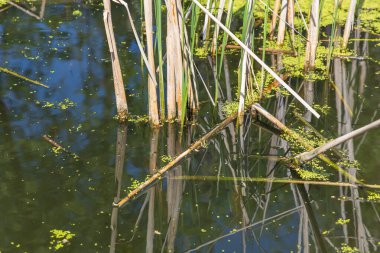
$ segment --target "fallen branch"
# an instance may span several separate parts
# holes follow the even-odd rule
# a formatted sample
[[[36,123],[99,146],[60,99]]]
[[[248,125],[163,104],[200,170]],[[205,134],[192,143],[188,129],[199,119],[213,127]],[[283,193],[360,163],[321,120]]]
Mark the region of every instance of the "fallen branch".
[[[30,79],[15,72],[7,69],[5,68],[0,67],[0,72],[2,72],[15,76],[24,80],[40,86],[47,88],[48,88],[50,87],[46,85],[34,80]]]
[[[234,112],[234,114],[230,116],[223,121],[215,127],[209,132],[191,145],[188,149],[176,157],[170,162],[165,166],[160,169],[148,179],[138,187],[132,191],[124,198],[117,203],[113,203],[113,206],[120,207],[127,203],[129,200],[138,194],[143,190],[152,184],[157,180],[161,179],[161,176],[173,167],[193,151],[204,146],[205,142],[223,129],[229,124],[236,119],[238,114]]]
[[[380,119],[379,119],[365,126],[351,132],[335,139],[321,146],[310,151],[306,152],[300,154],[295,157],[299,162],[305,162],[310,160],[322,153],[346,141],[364,133],[374,128],[376,128],[380,126]]]

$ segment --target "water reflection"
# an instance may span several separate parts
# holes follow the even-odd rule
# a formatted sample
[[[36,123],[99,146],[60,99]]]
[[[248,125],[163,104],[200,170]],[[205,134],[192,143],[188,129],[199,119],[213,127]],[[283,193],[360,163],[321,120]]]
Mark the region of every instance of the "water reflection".
[[[156,169],[167,163],[163,156],[174,157],[225,117],[222,102],[215,109],[204,102],[197,126],[187,126],[180,135],[176,125],[166,125],[159,131],[140,124],[118,125],[112,120],[115,111],[106,45],[98,42],[104,40],[102,17],[96,6],[83,7],[84,18],[72,18],[72,12],[81,5],[47,5],[46,18],[37,22],[34,17],[22,16],[22,22],[14,23],[7,17],[21,15],[15,8],[2,12],[0,29],[1,35],[1,65],[51,85],[51,90],[40,89],[1,73],[0,107],[1,159],[0,211],[5,218],[0,226],[0,250],[6,252],[18,252],[12,242],[26,252],[44,252],[48,249],[51,229],[69,230],[76,234],[75,239],[64,250],[68,252],[153,252],[305,252],[336,252],[344,243],[363,252],[377,252],[380,237],[378,203],[367,201],[367,191],[350,187],[297,186],[273,182],[254,182],[249,179],[258,177],[279,178],[293,176],[288,168],[279,162],[280,158],[291,155],[288,143],[282,139],[278,130],[263,120],[247,115],[242,125],[238,127],[233,123],[168,173],[163,180],[121,209],[111,209],[111,204],[127,194],[133,178],[141,182]],[[336,58],[333,62],[332,78],[334,91],[329,90],[325,83],[306,81],[291,79],[291,83],[299,89],[309,103],[328,102],[333,111],[317,122],[306,113],[301,116],[329,137],[342,135],[377,117],[379,107],[376,72],[380,68],[366,60],[354,59],[350,62]],[[121,25],[115,28],[121,52],[128,92],[131,96],[131,111],[144,115],[145,100],[139,65],[140,57],[128,30]],[[349,141],[337,148],[346,151],[350,161],[357,159],[364,164],[360,171],[354,164],[346,165],[350,174],[374,183],[378,182],[378,134],[369,133],[357,139]],[[229,54],[223,61],[224,77],[219,86],[219,93],[228,101],[233,101],[236,76],[233,56]],[[282,123],[291,124],[296,121],[290,115],[290,99],[278,93],[267,107]],[[40,138],[44,134],[50,134],[63,146],[80,155],[82,161],[76,161],[62,154],[55,154],[49,145]],[[379,54],[379,49],[367,41],[357,40],[352,44],[362,56]],[[213,84],[215,66],[205,61],[198,64],[208,88]],[[66,98],[76,102],[76,107],[64,111],[42,107],[45,103],[61,101]],[[281,67],[281,56],[272,57],[273,67]],[[355,38],[365,39],[371,36],[356,29]],[[333,180],[345,181],[344,176],[331,172]],[[135,2],[134,12],[139,13],[139,2]],[[214,180],[204,180],[202,176],[211,176]],[[114,14],[123,20],[117,8]],[[196,176],[199,180],[191,180],[190,176]],[[200,94],[204,100],[208,95]]]
[[[121,191],[123,175],[123,171],[125,159],[125,152],[127,141],[127,125],[118,125],[117,132],[116,148],[115,163],[115,179],[116,191],[113,203],[118,203],[121,197]],[[110,253],[114,253],[115,251],[118,232],[117,228],[118,220],[118,213],[119,209],[115,207],[112,209],[111,220],[111,236],[110,249]]]

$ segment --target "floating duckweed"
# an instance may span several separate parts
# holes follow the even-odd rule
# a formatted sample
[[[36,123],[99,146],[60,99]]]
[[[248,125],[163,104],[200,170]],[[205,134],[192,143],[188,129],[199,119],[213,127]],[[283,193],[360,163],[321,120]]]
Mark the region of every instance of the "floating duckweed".
[[[297,172],[300,177],[305,180],[320,180],[324,181],[328,180],[328,177],[320,172],[315,172],[307,170],[302,169],[298,169]]]
[[[337,250],[337,252],[342,253],[355,253],[360,251],[355,247],[351,247],[345,243],[342,243],[341,246],[340,250]]]
[[[64,101],[58,103],[58,108],[62,110],[65,110],[71,107],[74,107],[76,104],[72,101],[67,98],[65,98]]]
[[[140,181],[136,179],[132,178],[131,179],[132,183],[128,188],[129,193],[136,189],[141,185],[145,182],[144,181]],[[149,179],[150,175],[147,175],[145,179],[145,181]]]
[[[206,58],[208,54],[208,53],[207,49],[203,48],[204,47],[200,47],[195,49],[195,53],[194,53],[197,57],[202,58]]]
[[[350,219],[346,219],[340,218],[334,223],[340,225],[348,224],[350,221]]]
[[[50,237],[51,239],[49,249],[52,250],[56,251],[62,248],[66,245],[69,244],[71,239],[75,237],[75,234],[70,232],[71,231],[67,231],[56,229],[52,229],[54,230],[50,230],[51,235]]]
[[[81,11],[79,10],[74,10],[72,13],[73,16],[78,17],[82,16],[83,15]]]
[[[74,102],[67,98],[63,99],[65,100],[55,103],[53,103],[48,101],[44,101],[44,106],[43,104],[42,108],[52,108],[57,109],[66,110],[72,107],[74,107],[77,105]]]
[[[370,201],[379,201],[380,199],[380,193],[374,192],[370,192],[369,190],[367,200]]]
[[[46,108],[50,108],[54,107],[54,103],[49,103],[51,102],[46,101],[44,105],[41,107]]]
[[[169,155],[162,155],[160,158],[162,162],[166,163],[169,162],[170,162],[174,159]]]
[[[326,115],[328,114],[331,109],[331,107],[326,104],[325,105],[313,104],[313,108],[318,112],[321,114]]]
[[[231,102],[227,102],[223,105],[222,110],[222,111],[227,117],[237,112],[238,111],[239,103],[237,101],[233,101]]]
[[[149,116],[147,115],[129,115],[128,118],[128,122],[139,124],[140,123],[144,124],[149,122]]]
[[[63,152],[63,149],[60,147],[52,147],[52,151],[56,154],[59,154]]]

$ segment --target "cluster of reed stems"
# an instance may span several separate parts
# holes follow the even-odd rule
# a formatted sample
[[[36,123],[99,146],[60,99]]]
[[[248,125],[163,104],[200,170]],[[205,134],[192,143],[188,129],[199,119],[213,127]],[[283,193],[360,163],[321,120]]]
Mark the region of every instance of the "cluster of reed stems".
[[[205,6],[197,0],[186,1],[174,0],[168,0],[164,3],[160,0],[146,0],[141,1],[145,24],[144,23],[145,36],[143,41],[139,41],[133,19],[129,12],[130,25],[134,28],[135,38],[138,42],[141,54],[148,72],[148,96],[149,120],[153,126],[158,126],[166,121],[172,122],[177,121],[183,123],[199,110],[198,94],[201,86],[197,86],[197,80],[203,80],[196,71],[197,67],[194,58],[195,48],[201,48],[211,56],[215,65],[213,86],[203,85],[209,95],[211,102],[216,106],[220,100],[221,82],[220,78],[226,50],[229,40],[233,40],[241,48],[237,93],[239,122],[242,122],[244,107],[250,99],[262,99],[265,82],[269,75],[273,77],[313,114],[318,118],[319,114],[273,71],[266,63],[265,55],[273,49],[267,48],[267,40],[276,40],[276,44],[280,47],[285,43],[285,37],[289,35],[290,43],[294,44],[297,38],[303,40],[305,45],[305,52],[304,67],[305,71],[312,71],[315,66],[317,47],[319,43],[321,17],[324,1],[318,0],[311,0],[309,10],[302,10],[298,0],[277,0],[273,2],[268,0],[248,0],[245,4],[242,19],[242,33],[240,39],[230,30],[234,12],[235,0],[207,0]],[[103,0],[104,6],[104,20],[108,43],[112,61],[117,110],[120,120],[126,119],[128,112],[127,103],[112,25],[110,0]],[[357,7],[357,0],[351,0],[343,37],[342,48],[347,47],[350,34],[353,27],[354,18]],[[334,14],[332,28],[330,34],[330,44],[329,61],[333,53],[337,14],[341,4],[338,0],[334,0]],[[304,29],[295,28],[294,22],[296,15],[302,18]],[[259,9],[264,10],[264,18],[256,20],[254,13]],[[256,76],[254,69],[257,62],[261,68],[260,76]],[[258,43],[262,52],[260,57],[253,52]],[[262,26],[261,39],[257,41],[258,24]],[[124,5],[129,13],[128,5],[124,0],[116,0],[115,2]],[[209,92],[213,87],[214,96]],[[166,12],[166,22],[162,17]]]

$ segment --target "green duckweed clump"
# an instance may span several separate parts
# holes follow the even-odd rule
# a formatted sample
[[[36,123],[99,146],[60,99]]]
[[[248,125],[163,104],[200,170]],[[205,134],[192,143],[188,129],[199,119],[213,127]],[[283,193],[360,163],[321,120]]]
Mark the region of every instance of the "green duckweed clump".
[[[50,236],[50,244],[49,249],[52,250],[57,251],[64,247],[64,246],[69,244],[71,240],[77,235],[69,231],[67,231],[56,229],[52,229],[54,230],[50,230],[51,235]]]
[[[80,17],[84,14],[79,10],[74,10],[72,13],[73,16],[76,17]]]
[[[337,252],[342,253],[356,253],[360,251],[355,247],[352,247],[345,243],[342,243],[341,246],[341,248],[337,250]]]
[[[63,101],[55,102],[44,101],[44,105],[43,103],[42,108],[49,108],[63,110],[63,111],[76,106],[76,103],[67,98],[66,97]]]
[[[380,201],[380,193],[368,191],[368,193],[367,200],[370,201]]]
[[[293,135],[286,133],[282,134],[282,138],[288,142],[292,149],[292,154],[296,155],[301,153],[307,151],[305,144],[300,143],[299,138],[296,137],[296,135],[302,136],[305,141],[307,141],[307,145],[314,147],[320,146],[326,143],[327,140],[324,140],[318,137],[315,133],[310,130],[304,129],[303,127],[299,127],[294,130],[295,134]],[[324,181],[328,180],[330,174],[326,170],[321,161],[317,159],[313,159],[306,162],[301,165],[301,168],[296,170],[300,178],[304,180],[319,180]]]

